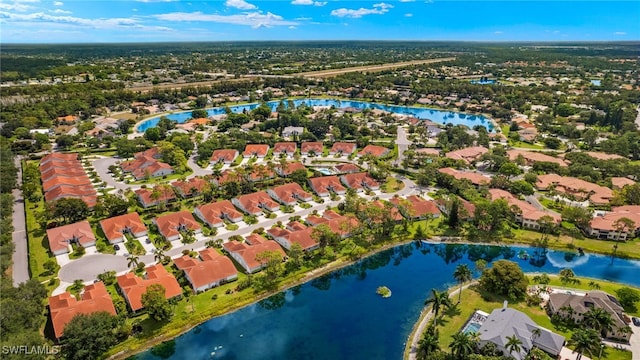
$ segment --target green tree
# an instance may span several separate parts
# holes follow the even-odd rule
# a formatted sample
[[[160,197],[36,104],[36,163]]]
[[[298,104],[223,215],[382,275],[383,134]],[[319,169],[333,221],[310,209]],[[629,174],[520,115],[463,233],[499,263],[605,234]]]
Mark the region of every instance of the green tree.
[[[566,284],[575,283],[579,281],[579,280],[575,278],[575,274],[572,269],[568,268],[565,268],[560,271],[559,275],[561,283]]]
[[[506,162],[499,167],[498,173],[505,176],[509,179],[513,176],[514,176],[518,175],[522,173],[522,170],[515,163],[511,162]]]
[[[492,267],[484,271],[479,281],[482,288],[491,293],[504,296],[514,300],[522,300],[526,295],[528,281],[523,272],[520,268],[517,263],[506,260],[499,260],[494,262]]]
[[[476,347],[476,343],[469,333],[462,332],[458,332],[452,336],[453,340],[449,346],[455,359],[467,359],[475,351]]]
[[[627,312],[636,312],[637,310],[636,304],[640,299],[640,292],[634,289],[627,287],[622,287],[618,289],[617,288],[616,293],[617,297],[620,303]]]
[[[461,301],[462,287],[464,283],[471,280],[472,278],[472,273],[470,268],[465,264],[462,264],[457,266],[453,274],[453,275],[456,280],[460,285],[459,294],[459,298],[458,303],[462,302]]]
[[[460,225],[459,210],[460,212],[460,202],[456,197],[451,203],[449,214],[447,218],[447,223],[451,229],[457,229]]]
[[[438,332],[435,326],[429,326],[423,334],[421,339],[418,341],[418,345],[416,355],[417,359],[421,360],[426,359],[429,354],[440,351],[440,347],[438,335]]]
[[[449,297],[449,294],[445,291],[438,291],[436,288],[431,290],[432,293],[430,298],[425,301],[425,305],[432,305],[432,310],[434,313],[434,318],[438,318],[438,316],[443,308],[449,308],[453,305]]]
[[[592,359],[594,354],[600,349],[601,342],[598,334],[594,329],[576,328],[567,343],[570,346],[574,347],[575,351],[578,352],[577,360],[581,359],[583,354],[587,353]]]
[[[505,347],[511,356],[514,352],[519,353],[523,350],[522,349],[523,342],[514,334],[514,335],[506,337],[507,341],[505,345]]]
[[[157,321],[164,321],[170,319],[172,315],[172,311],[171,306],[165,295],[165,288],[160,284],[153,284],[148,287],[146,291],[142,296],[141,301],[149,316]]]
[[[124,197],[119,196],[114,194],[108,194],[98,197],[96,206],[94,207],[94,211],[98,214],[105,217],[112,217],[123,214],[127,213],[130,204],[128,200]]]
[[[112,346],[117,343],[115,331],[117,324],[117,318],[107,312],[101,311],[90,314],[78,314],[65,326],[64,333],[64,337],[62,350],[66,359],[75,360],[97,359]]]
[[[61,219],[63,223],[68,224],[77,222],[86,219],[89,215],[89,207],[83,200],[76,198],[63,198],[50,203],[48,204],[48,214],[51,219]]]
[[[589,309],[583,316],[582,323],[589,327],[593,329],[603,336],[614,327],[614,321],[612,317],[608,312],[601,308],[594,307]]]
[[[128,260],[127,266],[133,269],[137,268],[140,262],[139,261],[139,257],[135,255],[132,254],[127,257],[127,262]]]
[[[208,116],[208,114],[206,110],[202,109],[197,109],[192,111],[191,115],[193,119],[203,118],[207,118]]]

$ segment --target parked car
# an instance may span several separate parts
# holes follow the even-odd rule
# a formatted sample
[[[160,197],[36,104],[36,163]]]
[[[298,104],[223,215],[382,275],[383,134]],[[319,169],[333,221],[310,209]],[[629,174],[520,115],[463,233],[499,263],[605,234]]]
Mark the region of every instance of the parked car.
[[[636,317],[632,317],[632,321],[634,325],[640,327],[640,319],[639,319]]]
[[[118,244],[114,244],[116,245],[113,245],[114,250],[118,251],[119,249],[120,251],[120,248]]]

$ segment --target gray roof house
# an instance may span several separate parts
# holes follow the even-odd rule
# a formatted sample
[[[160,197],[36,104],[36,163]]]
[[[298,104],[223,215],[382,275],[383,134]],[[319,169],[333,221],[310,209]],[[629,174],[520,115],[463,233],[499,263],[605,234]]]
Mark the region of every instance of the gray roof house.
[[[481,346],[489,342],[494,343],[504,354],[513,356],[517,360],[523,360],[534,346],[552,355],[556,358],[562,349],[566,339],[562,336],[554,333],[549,330],[539,326],[525,314],[519,311],[509,308],[505,307],[493,310],[482,324],[478,331]],[[511,355],[506,347],[508,341],[507,337],[515,336],[519,338],[522,343],[520,353],[513,352]],[[534,329],[540,329],[540,334],[536,335]]]

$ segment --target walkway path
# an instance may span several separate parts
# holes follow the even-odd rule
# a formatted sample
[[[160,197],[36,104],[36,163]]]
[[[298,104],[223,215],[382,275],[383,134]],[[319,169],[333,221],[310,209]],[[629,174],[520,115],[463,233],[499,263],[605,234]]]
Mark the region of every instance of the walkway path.
[[[417,355],[418,343],[422,337],[422,335],[424,332],[433,315],[433,311],[432,311],[430,306],[424,308],[420,315],[420,319],[415,330],[411,333],[410,338],[408,342],[410,345],[408,355],[408,360],[415,360]],[[467,284],[462,287],[462,289],[458,287],[453,291],[449,294],[449,298],[457,296],[460,291],[466,289],[470,286],[477,283],[477,281],[472,282]]]
[[[15,160],[16,169],[18,169],[17,176],[17,188],[13,190],[12,194],[14,199],[13,208],[12,221],[14,229],[12,234],[12,238],[14,246],[14,252],[12,258],[12,274],[14,287],[29,280],[30,278],[29,272],[28,249],[25,214],[24,200],[22,192],[20,189],[22,184],[22,170],[21,157],[16,155]]]

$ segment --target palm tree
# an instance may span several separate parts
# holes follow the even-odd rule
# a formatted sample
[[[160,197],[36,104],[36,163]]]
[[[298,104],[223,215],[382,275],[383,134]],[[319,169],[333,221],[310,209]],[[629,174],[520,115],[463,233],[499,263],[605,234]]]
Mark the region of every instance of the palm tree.
[[[465,282],[470,281],[472,278],[472,273],[469,267],[465,264],[462,264],[457,266],[453,274],[453,275],[456,280],[460,285],[459,294],[459,298],[458,303],[461,303],[462,286]]]
[[[443,307],[449,309],[452,305],[452,304],[448,294],[446,291],[439,291],[436,289],[432,289],[432,295],[429,299],[425,301],[425,305],[432,304],[432,309],[434,313],[434,318],[437,318],[440,311]]]
[[[514,335],[506,337],[507,341],[506,345],[505,343],[505,348],[506,348],[510,355],[515,351],[516,353],[520,353],[522,349],[522,342],[514,333]]]
[[[440,351],[440,349],[437,330],[433,330],[430,326],[424,333],[421,339],[418,343],[417,354],[417,359],[424,359],[430,354],[435,352]]]
[[[127,266],[133,268],[131,269],[135,269],[139,264],[139,257],[135,255],[132,254],[127,257],[128,262]]]
[[[455,358],[460,359],[464,359],[468,358],[470,354],[475,350],[475,345],[473,340],[469,334],[462,332],[460,332],[452,336],[453,340],[449,345]]]
[[[600,285],[597,283],[593,281],[590,281],[588,285],[591,289],[595,289],[596,290],[600,289]]]
[[[568,345],[574,347],[576,352],[579,352],[576,360],[580,360],[585,352],[589,354],[589,356],[593,358],[594,351],[599,350],[601,342],[597,332],[592,329],[586,329],[578,328],[572,333],[571,337],[568,341]]]
[[[157,248],[154,255],[154,259],[159,263],[161,263],[164,258],[165,254],[164,255],[164,250],[161,248]]]
[[[541,329],[539,328],[535,328],[531,330],[531,336],[530,338],[533,346],[534,341],[535,343],[535,339],[539,338],[541,335]]]
[[[587,326],[591,328],[602,335],[611,330],[614,324],[614,321],[612,317],[608,312],[601,308],[597,308],[593,307],[587,312],[583,316],[583,323]]]

